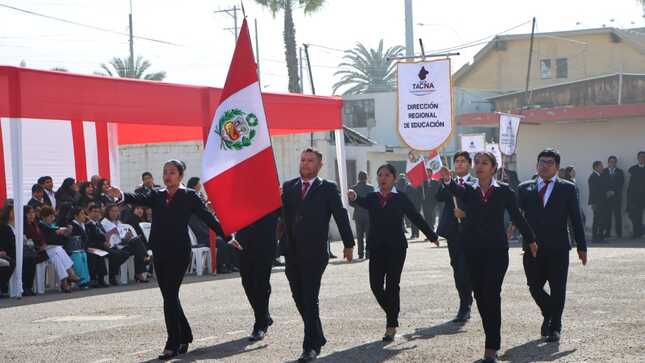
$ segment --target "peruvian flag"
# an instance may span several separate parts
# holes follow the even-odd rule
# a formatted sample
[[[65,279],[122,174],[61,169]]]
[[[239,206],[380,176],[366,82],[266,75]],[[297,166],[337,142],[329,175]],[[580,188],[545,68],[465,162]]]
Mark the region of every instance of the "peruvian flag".
[[[202,165],[202,181],[209,198],[226,234],[231,234],[251,224],[281,206],[279,182],[257,74],[257,66],[255,62],[247,22],[244,18],[221,98],[212,121],[204,150]]]
[[[426,169],[429,170],[428,175],[431,175],[431,179],[438,180],[442,178],[439,172],[443,166],[440,154],[435,150],[429,152],[428,158],[426,162]]]
[[[412,186],[416,188],[422,185],[425,180],[427,180],[427,175],[425,167],[425,163],[423,157],[417,156],[410,152],[407,162],[406,160],[406,177]]]

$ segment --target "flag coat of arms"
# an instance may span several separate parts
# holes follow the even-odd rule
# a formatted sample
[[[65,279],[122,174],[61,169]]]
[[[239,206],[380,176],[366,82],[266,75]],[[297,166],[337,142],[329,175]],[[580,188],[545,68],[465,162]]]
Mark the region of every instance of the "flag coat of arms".
[[[406,162],[406,177],[411,185],[416,188],[420,186],[427,180],[427,176],[424,159],[420,156],[412,152],[408,153],[408,159]]]
[[[426,162],[426,170],[431,170],[426,174],[431,175],[431,179],[437,180],[441,179],[440,171],[443,166],[443,163],[440,155],[435,149],[429,152],[428,158]]]
[[[244,19],[239,35],[221,98],[212,120],[204,151],[202,163],[202,179],[205,190],[225,233],[230,234],[247,226],[280,207],[281,203],[278,177],[257,74],[257,66],[254,59],[250,36],[246,19]]]

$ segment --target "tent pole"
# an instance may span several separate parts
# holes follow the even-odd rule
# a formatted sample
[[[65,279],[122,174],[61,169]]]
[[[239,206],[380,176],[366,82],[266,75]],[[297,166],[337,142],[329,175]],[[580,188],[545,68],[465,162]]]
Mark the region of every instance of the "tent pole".
[[[347,173],[346,160],[346,152],[344,138],[344,130],[345,129],[342,128],[334,130],[335,137],[336,155],[338,171],[340,188],[342,201],[345,208],[347,208],[349,204],[347,195],[348,189],[347,181],[348,181]]]
[[[24,203],[23,199],[23,166],[22,159],[23,155],[22,150],[22,129],[21,120],[17,118],[10,118],[12,158],[12,181],[15,229],[16,260],[15,265],[15,269],[11,279],[11,297],[21,298],[23,293],[22,286],[23,244],[24,240],[23,207]]]

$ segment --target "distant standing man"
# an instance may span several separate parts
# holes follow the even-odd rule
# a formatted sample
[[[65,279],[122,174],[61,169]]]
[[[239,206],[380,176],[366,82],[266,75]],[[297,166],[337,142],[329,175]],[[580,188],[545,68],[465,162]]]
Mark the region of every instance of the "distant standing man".
[[[360,259],[369,258],[369,245],[367,245],[369,226],[369,215],[366,209],[362,208],[353,202],[349,203],[354,207],[353,216],[353,220],[355,221],[356,229],[356,237],[358,244],[358,256]],[[364,171],[360,171],[358,174],[358,183],[350,188],[357,193],[358,197],[363,198],[375,190],[373,185],[367,183],[368,174]]]
[[[617,163],[618,161],[616,156],[610,156],[608,159],[608,167],[603,172],[602,176],[605,180],[607,187],[607,208],[605,230],[605,237],[610,237],[611,231],[612,221],[615,222],[615,231],[618,238],[622,238],[622,197],[625,179],[623,170],[617,168]]]
[[[584,266],[587,262],[587,252],[586,239],[575,184],[557,177],[561,158],[558,152],[552,149],[544,149],[538,156],[536,166],[539,178],[521,183],[518,188],[519,206],[523,212],[527,221],[536,234],[536,245],[524,244],[523,264],[530,292],[542,312],[543,318],[541,329],[541,336],[546,337],[546,342],[559,342],[562,328],[562,315],[564,310],[569,263],[569,254],[571,247],[567,225],[570,220],[577,244],[578,256]],[[544,285],[549,282],[549,294],[544,289]],[[537,254],[532,253],[537,248]]]
[[[633,238],[641,238],[644,232],[643,223],[643,212],[645,208],[645,151],[640,151],[637,155],[638,163],[629,169],[630,178],[627,191],[627,208],[633,227]]]
[[[606,195],[607,191],[604,180],[601,176],[603,165],[601,161],[594,161],[592,165],[593,171],[588,180],[589,192],[589,196],[588,203],[591,207],[593,212],[592,233],[592,241],[597,242],[604,241],[604,231],[606,203]]]
[[[300,156],[300,176],[283,184],[282,204],[287,244],[285,273],[289,282],[294,301],[304,323],[304,331],[303,352],[298,362],[310,362],[316,358],[327,341],[324,335],[319,313],[319,295],[322,277],[329,260],[329,252],[327,246],[330,218],[334,217],[344,245],[344,256],[348,261],[352,261],[353,253],[354,239],[347,211],[343,206],[339,190],[335,183],[319,178],[318,174],[323,165],[321,153],[313,149],[306,149]]]

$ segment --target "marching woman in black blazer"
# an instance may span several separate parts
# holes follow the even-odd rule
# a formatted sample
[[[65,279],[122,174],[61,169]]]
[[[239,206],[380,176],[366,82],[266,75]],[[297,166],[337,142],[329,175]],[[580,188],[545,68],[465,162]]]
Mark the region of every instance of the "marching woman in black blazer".
[[[184,188],[180,185],[184,174],[185,166],[183,162],[176,160],[169,160],[164,164],[163,175],[165,188],[157,190],[152,190],[147,193],[122,193],[116,188],[112,188],[110,192],[112,196],[118,198],[126,203],[150,207],[153,211],[152,223],[149,243],[153,252],[153,257],[155,271],[164,302],[164,314],[168,337],[164,350],[159,359],[166,360],[186,352],[193,339],[191,329],[182,309],[179,298],[179,290],[185,273],[190,262],[191,252],[191,246],[188,230],[188,219],[194,214],[201,219],[220,236],[227,240],[232,239],[224,235],[223,231],[219,223],[194,190]]]
[[[497,161],[494,155],[488,152],[480,152],[475,155],[475,170],[478,181],[472,184],[459,185],[451,178],[450,171],[444,167],[441,171],[445,189],[463,201],[463,209],[467,217],[463,221],[463,232],[461,236],[466,252],[466,259],[469,269],[472,286],[486,337],[484,359],[484,363],[497,362],[496,355],[500,348],[501,310],[501,293],[502,285],[509,263],[508,249],[509,249],[504,220],[504,215],[506,211],[510,214],[513,224],[518,227],[525,241],[533,241],[529,245],[533,257],[537,252],[537,246],[535,242],[535,234],[519,210],[515,194],[507,184],[497,182],[494,177],[497,167]]]
[[[403,219],[406,215],[412,223],[420,229],[429,240],[438,245],[438,237],[418,211],[406,194],[399,192],[394,186],[396,179],[396,170],[391,164],[384,164],[377,170],[379,190],[368,194],[364,197],[358,197],[355,191],[350,190],[348,194],[349,200],[354,204],[366,209],[369,215],[369,223],[368,244],[370,248],[369,273],[370,277],[370,286],[376,299],[386,314],[387,320],[386,331],[383,341],[393,341],[395,336],[400,308],[400,281],[408,245],[403,228]]]

